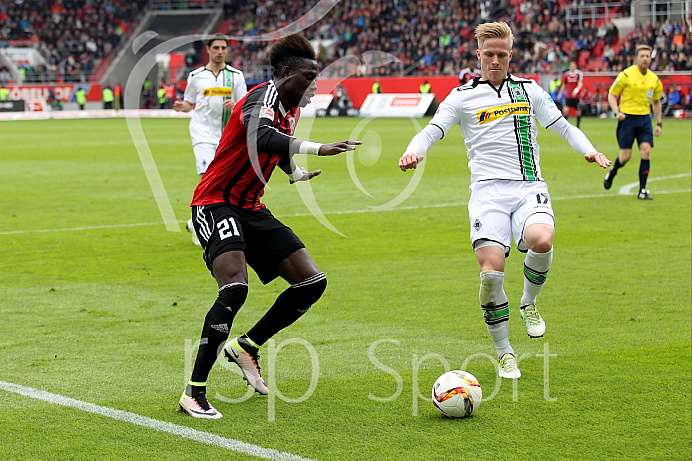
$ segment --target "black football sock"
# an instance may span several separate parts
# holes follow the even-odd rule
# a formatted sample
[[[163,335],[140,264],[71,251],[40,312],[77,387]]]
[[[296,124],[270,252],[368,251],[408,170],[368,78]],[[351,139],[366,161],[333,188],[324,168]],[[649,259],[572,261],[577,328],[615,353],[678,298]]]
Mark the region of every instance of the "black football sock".
[[[625,165],[620,162],[619,155],[613,163],[612,167],[613,175],[614,175],[617,173],[618,169]]]
[[[224,286],[220,289],[218,298],[206,316],[202,332],[197,356],[190,381],[199,384],[206,383],[209,373],[219,354],[221,346],[228,338],[230,330],[234,317],[247,298],[248,287],[246,283],[239,282]]]
[[[646,189],[646,185],[648,177],[650,165],[650,160],[646,159],[642,159],[640,163],[639,174],[640,190]]]
[[[255,343],[252,339],[250,339],[246,333],[237,339],[238,343],[242,348],[244,350],[249,353],[256,356],[259,350],[259,345]]]
[[[206,383],[189,382],[186,387],[185,392],[187,396],[193,397],[199,394],[206,394]]]
[[[326,288],[327,282],[326,277],[323,273],[319,273],[286,289],[277,299],[274,304],[258,322],[247,332],[247,336],[256,344],[261,346],[278,332],[289,326],[309,310],[312,305],[319,299]]]

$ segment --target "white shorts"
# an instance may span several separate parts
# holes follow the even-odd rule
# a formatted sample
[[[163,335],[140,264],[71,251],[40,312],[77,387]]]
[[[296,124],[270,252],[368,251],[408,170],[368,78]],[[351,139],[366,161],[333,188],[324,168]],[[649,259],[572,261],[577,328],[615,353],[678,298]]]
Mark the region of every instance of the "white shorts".
[[[217,145],[212,143],[199,143],[192,146],[196,160],[196,165],[197,173],[201,175],[205,173],[209,165],[214,158],[217,147]]]
[[[540,223],[555,226],[554,213],[552,208],[547,186],[544,182],[533,182],[502,180],[493,180],[471,184],[470,189],[471,195],[468,206],[470,225],[470,235],[474,250],[490,245],[502,247],[508,256],[513,236],[519,251],[526,252],[527,248],[523,242],[524,230],[530,224]]]

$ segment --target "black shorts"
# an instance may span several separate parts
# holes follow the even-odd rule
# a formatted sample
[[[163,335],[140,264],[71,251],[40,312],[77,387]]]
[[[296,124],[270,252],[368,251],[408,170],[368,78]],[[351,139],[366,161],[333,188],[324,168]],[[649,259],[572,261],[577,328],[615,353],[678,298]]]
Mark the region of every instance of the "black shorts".
[[[616,133],[620,149],[631,149],[635,138],[637,139],[638,145],[644,142],[648,143],[653,147],[654,143],[654,139],[650,115],[632,115],[626,114],[626,118],[622,121],[618,122]]]
[[[192,207],[192,220],[196,232],[204,251],[204,259],[212,275],[213,260],[221,254],[230,251],[244,251],[247,264],[253,269],[265,285],[278,277],[278,265],[294,252],[306,247],[291,229],[283,224],[266,209],[258,210],[251,210],[239,208],[232,205],[222,203]]]
[[[565,102],[565,106],[568,107],[575,108],[573,109],[578,109],[579,107],[580,99],[578,98],[566,98]]]

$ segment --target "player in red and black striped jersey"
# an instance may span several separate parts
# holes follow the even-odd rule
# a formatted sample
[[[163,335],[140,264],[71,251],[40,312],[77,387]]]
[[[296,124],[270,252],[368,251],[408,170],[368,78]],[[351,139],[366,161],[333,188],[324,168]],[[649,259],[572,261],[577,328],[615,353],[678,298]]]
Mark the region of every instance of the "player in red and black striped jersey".
[[[193,225],[204,251],[204,258],[219,287],[217,299],[205,318],[200,345],[190,381],[180,399],[181,408],[195,418],[219,419],[222,414],[211,406],[205,396],[207,377],[222,348],[227,358],[239,365],[249,385],[261,394],[268,394],[268,389],[260,373],[258,349],[279,331],[295,322],[320,298],[326,287],[326,277],[317,267],[303,244],[293,231],[273,216],[260,201],[266,184],[277,166],[287,174],[291,182],[308,180],[320,174],[320,170],[310,172],[297,168],[292,159],[295,153],[330,156],[354,149],[361,141],[348,141],[326,144],[298,140],[292,136],[302,107],[308,104],[315,93],[318,70],[314,48],[303,36],[293,35],[280,39],[271,46],[269,56],[273,71],[273,80],[254,88],[236,104],[222,135],[215,157],[195,191],[192,203]],[[248,293],[247,265],[253,268],[264,284],[280,276],[290,284],[265,314],[247,333],[227,342],[234,317],[245,301]]]
[[[564,94],[566,99],[563,108],[563,114],[566,119],[570,117],[576,117],[576,126],[579,127],[581,118],[581,105],[580,100],[583,87],[583,75],[582,71],[578,69],[575,61],[569,62],[569,70],[563,73],[560,93],[558,96],[559,99]]]
[[[292,137],[300,112],[299,106],[286,111],[281,103],[275,81],[269,81],[253,88],[244,98],[240,100],[232,114],[228,129],[224,130],[216,155],[194,194],[192,205],[208,205],[216,203],[227,203],[241,208],[257,210],[266,207],[260,201],[264,187],[276,166],[286,167],[290,162]]]
[[[278,96],[278,92],[274,82],[270,81],[253,88],[237,105],[231,116],[232,121],[224,131],[214,160],[194,193],[192,205],[208,205],[216,203],[227,203],[238,207],[257,210],[265,207],[260,200],[265,185],[277,164],[287,164],[290,157],[290,144],[297,119],[299,115],[299,108],[294,108],[289,111],[282,109]],[[263,132],[261,136],[252,136],[249,131],[253,129],[257,133]],[[252,140],[256,140],[256,145],[252,145]]]

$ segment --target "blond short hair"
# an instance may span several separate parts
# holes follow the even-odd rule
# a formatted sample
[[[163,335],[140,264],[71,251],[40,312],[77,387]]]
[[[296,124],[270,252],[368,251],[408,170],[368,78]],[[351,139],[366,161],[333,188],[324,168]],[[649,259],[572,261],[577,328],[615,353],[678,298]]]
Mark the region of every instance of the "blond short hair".
[[[638,57],[639,53],[643,50],[647,50],[651,53],[652,52],[652,48],[648,45],[644,44],[640,44],[636,46],[635,53],[635,57]]]
[[[475,30],[475,36],[477,40],[479,48],[480,48],[485,40],[489,38],[508,38],[510,43],[510,50],[512,49],[514,37],[511,29],[507,23],[503,22],[493,22],[489,23],[483,23],[478,25]]]

